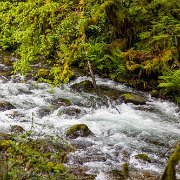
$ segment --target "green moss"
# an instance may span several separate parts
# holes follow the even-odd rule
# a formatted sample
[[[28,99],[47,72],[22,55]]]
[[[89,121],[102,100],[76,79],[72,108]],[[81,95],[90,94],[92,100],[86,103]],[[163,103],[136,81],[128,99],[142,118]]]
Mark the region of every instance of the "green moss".
[[[161,179],[162,180],[176,180],[176,164],[177,166],[180,160],[180,145],[179,143],[170,157],[167,164],[165,171]]]
[[[92,133],[89,129],[87,125],[83,124],[77,124],[69,128],[66,132],[66,136],[72,138],[77,138],[79,136],[86,137],[92,134]]]
[[[137,105],[141,104],[145,104],[146,103],[144,98],[142,96],[133,94],[123,94],[122,96],[124,100],[124,101],[128,103],[128,102],[133,103]]]
[[[129,175],[129,164],[128,163],[124,163],[123,165],[122,163],[122,172],[127,179]]]
[[[4,150],[11,146],[13,142],[11,141],[13,140],[4,140],[0,141],[0,151]]]
[[[146,154],[139,154],[134,157],[137,159],[139,159],[144,161],[151,162],[151,161],[150,157]]]

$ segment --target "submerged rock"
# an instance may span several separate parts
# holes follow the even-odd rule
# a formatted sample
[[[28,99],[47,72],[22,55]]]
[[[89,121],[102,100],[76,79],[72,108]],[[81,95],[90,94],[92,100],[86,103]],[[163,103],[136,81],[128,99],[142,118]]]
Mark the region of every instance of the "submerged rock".
[[[81,112],[81,110],[73,107],[66,107],[68,108],[64,108],[58,112],[59,117],[60,116],[64,114],[71,116],[78,116]]]
[[[38,109],[37,113],[38,117],[42,118],[43,117],[48,115],[51,114],[52,111],[48,108],[44,107],[43,107],[39,109]]]
[[[67,130],[66,132],[66,136],[70,138],[74,139],[78,137],[87,137],[93,134],[90,130],[87,125],[83,124],[77,124],[75,125],[74,125]]]
[[[130,94],[123,94],[122,96],[123,100],[127,103],[132,103],[136,105],[142,105],[146,104],[146,102],[144,98],[142,96],[134,94],[128,93]]]
[[[10,102],[4,101],[0,101],[0,110],[2,111],[6,110],[15,109],[15,108]]]
[[[59,108],[61,106],[70,106],[71,105],[71,101],[68,99],[62,98],[58,98],[54,100],[53,100],[50,102],[52,106],[57,107],[55,108]]]

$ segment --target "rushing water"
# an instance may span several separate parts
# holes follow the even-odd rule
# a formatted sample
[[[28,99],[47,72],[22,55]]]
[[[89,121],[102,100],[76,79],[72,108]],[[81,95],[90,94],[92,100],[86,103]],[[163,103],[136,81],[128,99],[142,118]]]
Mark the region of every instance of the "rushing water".
[[[162,172],[164,168],[171,149],[178,142],[180,135],[180,118],[179,107],[170,102],[152,98],[147,94],[143,93],[147,100],[146,105],[134,105],[130,103],[126,104],[119,100],[113,100],[107,97],[103,98],[97,95],[83,92],[78,92],[70,88],[72,84],[88,79],[87,77],[81,77],[67,85],[57,87],[52,90],[50,86],[44,83],[37,83],[31,80],[21,84],[20,78],[12,78],[8,80],[1,76],[0,81],[0,100],[5,100],[11,103],[16,108],[10,110],[0,111],[0,131],[8,131],[11,125],[21,125],[25,130],[29,130],[33,120],[34,126],[34,134],[41,136],[46,135],[59,136],[63,136],[67,128],[75,124],[82,123],[86,124],[95,135],[87,138],[78,138],[70,142],[77,147],[77,151],[70,155],[68,164],[76,164],[83,167],[87,167],[90,173],[98,174],[97,179],[106,179],[103,173],[112,169],[120,169],[122,163],[129,162],[131,168],[147,170],[157,172]],[[133,92],[134,90],[123,85],[106,79],[97,78],[97,84],[107,86],[110,88],[129,92]],[[139,153],[147,153],[151,159],[151,163],[136,159],[135,156]],[[71,101],[71,105],[67,107],[61,102],[62,98],[67,99]],[[69,109],[71,113],[68,113]]]

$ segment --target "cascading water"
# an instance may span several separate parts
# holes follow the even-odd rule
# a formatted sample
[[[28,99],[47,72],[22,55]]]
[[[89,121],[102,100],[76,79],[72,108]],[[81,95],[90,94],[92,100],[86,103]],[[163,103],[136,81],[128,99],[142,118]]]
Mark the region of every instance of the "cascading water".
[[[102,97],[98,95],[85,92],[77,92],[70,87],[74,84],[89,79],[86,77],[80,77],[75,81],[61,87],[57,87],[52,90],[50,85],[43,83],[38,84],[34,81],[30,80],[22,84],[18,77],[8,80],[0,77],[0,100],[10,102],[15,108],[13,109],[0,111],[0,131],[8,131],[12,125],[21,125],[25,130],[29,130],[32,125],[32,118],[34,125],[34,135],[40,135],[63,136],[67,128],[75,124],[83,123],[87,125],[94,135],[88,138],[80,137],[70,142],[77,147],[76,151],[70,154],[68,165],[77,164],[78,166],[87,167],[89,173],[98,174],[97,179],[107,179],[103,173],[113,169],[119,169],[124,162],[128,162],[131,168],[147,170],[161,173],[164,169],[171,148],[179,141],[180,133],[180,115],[178,106],[170,102],[152,98],[148,95],[143,93],[147,100],[146,105],[134,105],[130,103],[126,104],[119,100],[113,100],[108,97]],[[109,88],[129,92],[134,92],[134,90],[123,85],[109,80],[96,77],[97,85],[103,85]],[[135,158],[138,153],[146,153],[150,158],[152,162],[146,162]],[[61,99],[67,99],[71,102],[71,106],[65,106]]]

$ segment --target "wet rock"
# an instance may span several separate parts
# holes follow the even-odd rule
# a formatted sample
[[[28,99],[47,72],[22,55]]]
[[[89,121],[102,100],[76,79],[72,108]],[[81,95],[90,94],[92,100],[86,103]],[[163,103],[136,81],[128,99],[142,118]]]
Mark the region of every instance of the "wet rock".
[[[84,80],[86,81],[83,81],[79,83],[74,84],[70,87],[73,89],[81,92],[93,92],[94,91],[92,82],[88,80]]]
[[[12,112],[6,116],[8,116],[8,117],[13,119],[16,118],[24,117],[26,115],[18,111],[14,111]]]
[[[59,110],[58,115],[59,116],[66,114],[67,115],[72,116],[76,116],[77,117],[81,112],[81,110],[73,107],[69,107],[65,108],[61,109],[63,110]]]
[[[151,92],[150,90],[150,95],[153,97],[158,97],[159,93],[157,90],[152,90]]]
[[[61,106],[70,106],[71,105],[71,101],[68,99],[62,98],[58,98],[54,100],[53,100],[50,102],[53,106],[57,108]]]
[[[79,139],[72,141],[71,143],[75,148],[80,149],[85,149],[94,145],[94,143],[92,142],[81,140],[77,140]]]
[[[110,88],[111,87],[103,86],[102,85],[97,87],[98,91],[98,95],[102,97],[103,96],[109,97],[109,98],[114,100],[119,99],[120,95],[123,95],[121,94],[126,93],[126,91],[114,89]]]
[[[0,110],[2,111],[6,110],[15,109],[15,108],[10,102],[4,101],[0,101]]]
[[[146,154],[138,154],[134,157],[137,159],[143,160],[144,161],[151,162],[151,161],[150,157]]]
[[[95,180],[96,175],[90,174],[85,173],[89,170],[87,169],[83,167],[83,168],[79,166],[75,165],[72,165],[68,167],[70,168],[69,171],[69,172],[75,175],[77,179],[78,180]]]
[[[90,130],[87,125],[83,124],[77,124],[75,125],[74,125],[67,130],[66,132],[66,136],[70,138],[74,139],[78,137],[87,137],[93,134]]]
[[[12,72],[10,71],[0,71],[0,77],[8,77],[12,75]]]
[[[14,125],[10,127],[12,128],[9,130],[13,133],[17,134],[21,134],[26,131],[20,126],[18,125]]]
[[[128,93],[130,94],[123,94],[122,97],[126,104],[127,103],[132,103],[136,105],[142,105],[146,104],[146,103],[145,99],[141,96],[140,95],[132,94]]]
[[[41,118],[50,114],[51,114],[52,111],[48,108],[44,107],[43,107],[37,110],[37,116]]]

